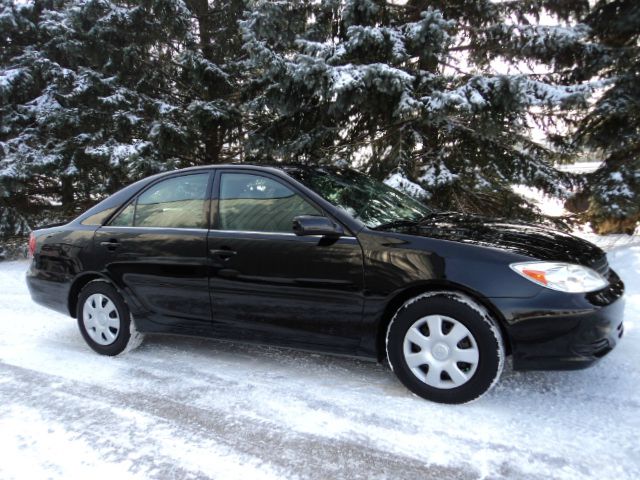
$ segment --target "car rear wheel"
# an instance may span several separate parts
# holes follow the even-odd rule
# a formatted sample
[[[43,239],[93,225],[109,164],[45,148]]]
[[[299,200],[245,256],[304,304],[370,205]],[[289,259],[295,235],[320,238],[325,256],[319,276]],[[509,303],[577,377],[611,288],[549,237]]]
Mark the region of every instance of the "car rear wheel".
[[[87,284],[82,290],[78,298],[77,317],[80,331],[87,344],[96,352],[105,355],[114,356],[137,347],[142,341],[142,334],[137,331],[125,301],[112,285],[104,281],[94,281]]]
[[[464,403],[477,399],[495,385],[503,369],[505,352],[499,327],[486,309],[461,293],[441,291],[425,293],[406,302],[396,313],[389,325],[386,339],[387,357],[392,369],[402,383],[414,393],[426,399],[442,403]]]

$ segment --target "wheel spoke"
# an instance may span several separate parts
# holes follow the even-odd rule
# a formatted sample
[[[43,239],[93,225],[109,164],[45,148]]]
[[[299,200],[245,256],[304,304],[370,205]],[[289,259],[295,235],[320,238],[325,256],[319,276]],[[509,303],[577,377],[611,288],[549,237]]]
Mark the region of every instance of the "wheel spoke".
[[[103,343],[104,341],[102,335],[102,327],[96,323],[92,329],[88,330],[89,334],[95,341],[99,343]]]
[[[460,323],[455,323],[453,327],[446,336],[446,338],[450,343],[453,346],[457,345],[459,342],[469,335],[469,330]]]
[[[86,314],[84,316],[84,323],[87,330],[95,328],[96,324],[95,320],[96,319],[91,316]]]
[[[429,328],[430,334],[430,339],[435,340],[441,339],[443,337],[442,330],[442,320],[441,316],[437,315],[432,315],[427,318],[427,323]]]
[[[426,383],[430,385],[435,387],[439,387],[442,382],[441,377],[442,370],[440,367],[433,365],[429,365],[429,368],[425,380]]]
[[[445,368],[445,370],[455,385],[460,385],[466,382],[468,379],[465,373],[460,370],[454,362]]]
[[[417,353],[412,353],[405,356],[407,364],[410,368],[415,368],[428,363],[422,351]]]
[[[455,362],[464,362],[473,365],[477,364],[479,359],[479,353],[477,349],[472,347],[473,348],[463,349],[455,348],[453,351],[452,357]]]
[[[109,342],[113,342],[115,339],[115,334],[108,328],[104,328],[103,331],[104,336]]]
[[[415,327],[410,328],[406,335],[406,339],[413,343],[417,345],[422,349],[426,349],[430,348],[431,344],[430,338],[425,336],[419,331],[418,327],[414,326]]]
[[[120,322],[118,318],[116,317],[117,318],[108,317],[107,320],[107,326],[115,329],[118,330],[120,326]]]
[[[104,306],[104,312],[108,315],[109,315],[113,312],[117,312],[115,305],[108,299],[107,300]]]

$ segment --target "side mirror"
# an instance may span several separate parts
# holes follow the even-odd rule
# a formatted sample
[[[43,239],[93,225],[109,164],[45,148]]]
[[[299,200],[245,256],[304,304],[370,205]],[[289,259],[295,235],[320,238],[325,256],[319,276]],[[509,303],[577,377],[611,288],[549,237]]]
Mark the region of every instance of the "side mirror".
[[[326,217],[320,216],[300,215],[302,216],[296,216],[293,220],[293,231],[296,235],[301,236],[318,235],[336,238],[344,235],[344,231],[342,227]]]

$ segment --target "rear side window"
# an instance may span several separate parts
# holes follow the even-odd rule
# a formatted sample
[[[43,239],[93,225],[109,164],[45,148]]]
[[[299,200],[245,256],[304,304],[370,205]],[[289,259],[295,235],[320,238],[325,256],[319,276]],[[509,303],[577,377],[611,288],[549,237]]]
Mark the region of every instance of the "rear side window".
[[[83,225],[88,225],[93,226],[102,225],[105,220],[114,212],[115,208],[108,208],[92,215],[84,219],[81,223]]]
[[[158,183],[145,191],[119,213],[111,223],[112,226],[155,227],[176,228],[207,228],[208,223],[207,218],[208,207],[207,192],[209,173],[202,173],[171,178]]]
[[[252,174],[223,173],[221,177],[219,203],[219,228],[223,230],[266,232],[292,232],[292,224],[294,216],[303,215],[323,215],[320,211],[299,195],[283,184],[268,177]]]

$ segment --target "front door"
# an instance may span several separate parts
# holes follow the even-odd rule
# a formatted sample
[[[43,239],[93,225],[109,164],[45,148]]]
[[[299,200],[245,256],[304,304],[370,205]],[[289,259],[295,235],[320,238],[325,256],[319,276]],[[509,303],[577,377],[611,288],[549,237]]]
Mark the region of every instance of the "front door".
[[[249,173],[246,169],[241,171],[226,170],[219,172],[214,188],[215,228],[210,229],[208,244],[211,266],[210,286],[214,332],[220,336],[349,354],[354,353],[359,343],[363,304],[363,252],[356,238],[348,235],[333,241],[319,236],[296,236],[292,230],[292,219],[298,215],[321,215],[325,214],[292,185],[266,173]]]
[[[131,312],[148,330],[181,329],[210,331],[211,313],[208,289],[207,258],[207,237],[210,205],[209,194],[213,173],[207,171],[171,177],[151,185],[129,203],[109,224],[98,229],[94,238],[94,248],[105,256],[107,271],[119,287],[127,290]]]

